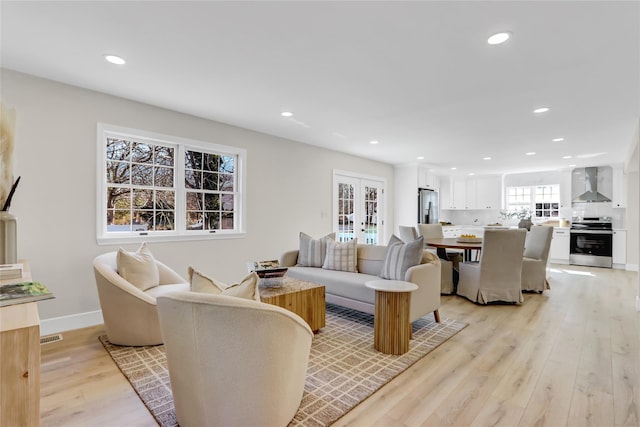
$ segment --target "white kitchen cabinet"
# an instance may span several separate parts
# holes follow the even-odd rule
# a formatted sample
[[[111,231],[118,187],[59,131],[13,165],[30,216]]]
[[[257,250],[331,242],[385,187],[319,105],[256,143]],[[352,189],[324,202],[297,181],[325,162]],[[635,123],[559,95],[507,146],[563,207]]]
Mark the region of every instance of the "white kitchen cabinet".
[[[501,205],[501,199],[502,185],[500,176],[482,176],[478,177],[440,177],[441,205],[441,209],[465,210],[500,209]]]
[[[476,209],[501,209],[501,202],[502,182],[500,176],[484,176],[476,178]]]
[[[465,198],[464,209],[478,209],[477,198],[477,179],[467,178],[465,182]]]
[[[549,255],[550,261],[556,263],[567,264],[569,263],[570,247],[570,233],[569,228],[564,228],[556,227],[553,232]]]
[[[450,186],[451,190],[450,195],[450,209],[465,209],[466,201],[466,179],[463,177],[453,177]]]
[[[465,192],[465,209],[474,209],[478,210],[487,209],[499,209],[501,206],[501,197],[502,185],[500,176],[480,176],[478,177],[471,177],[466,179]]]
[[[451,209],[451,181],[449,176],[443,176],[439,178],[440,190],[439,190],[440,208],[442,210],[447,210]]]
[[[612,208],[626,208],[626,188],[624,176],[624,172],[622,166],[614,166],[612,172],[612,180],[613,184],[612,195]]]
[[[562,170],[560,173],[560,181],[559,185],[560,195],[560,208],[572,208],[572,170],[568,170]]]
[[[612,260],[613,264],[617,264],[626,265],[626,230],[613,230],[612,253]]]
[[[459,237],[462,232],[462,227],[458,226],[444,226],[442,227],[443,233],[443,237],[446,238],[450,238]]]
[[[439,188],[439,177],[428,168],[426,167],[418,167],[418,187],[423,188],[435,190]]]

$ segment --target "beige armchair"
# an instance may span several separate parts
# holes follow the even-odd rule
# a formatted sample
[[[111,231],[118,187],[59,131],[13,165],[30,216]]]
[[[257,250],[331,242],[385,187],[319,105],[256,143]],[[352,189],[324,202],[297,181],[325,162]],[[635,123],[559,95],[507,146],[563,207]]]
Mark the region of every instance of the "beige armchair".
[[[536,225],[531,227],[526,236],[522,270],[522,290],[527,291],[542,292],[550,288],[546,276],[546,270],[553,231],[553,227]]]
[[[235,297],[189,292],[174,292],[158,298],[158,307],[177,419],[181,426],[286,426],[295,415],[302,399],[308,360],[313,334],[308,325],[297,315],[279,307],[255,301]]]
[[[163,343],[156,306],[156,298],[166,292],[178,290],[188,290],[190,286],[185,280],[163,263],[156,261],[159,273],[159,285],[145,291],[142,291],[119,275],[117,269],[117,252],[111,252],[99,256],[94,259],[93,266],[98,293],[106,330],[110,342],[117,345],[130,346],[136,346],[155,345]]]
[[[524,302],[521,290],[523,257],[526,229],[507,229],[505,230],[486,230],[484,234],[482,248],[479,262],[465,262],[460,264],[460,280],[458,285],[457,294],[480,304],[484,304],[497,301],[519,303]]]
[[[441,267],[441,294],[453,294],[455,288],[453,278],[454,270],[453,272],[454,264],[451,258],[457,258],[460,254],[454,253],[448,254],[445,249],[438,249],[437,253],[440,259]],[[419,235],[423,236],[425,240],[431,238],[443,238],[443,232],[441,224],[418,224],[418,229]]]
[[[416,228],[411,226],[399,226],[399,233],[398,237],[405,243],[414,241],[415,240],[419,237],[417,233]]]

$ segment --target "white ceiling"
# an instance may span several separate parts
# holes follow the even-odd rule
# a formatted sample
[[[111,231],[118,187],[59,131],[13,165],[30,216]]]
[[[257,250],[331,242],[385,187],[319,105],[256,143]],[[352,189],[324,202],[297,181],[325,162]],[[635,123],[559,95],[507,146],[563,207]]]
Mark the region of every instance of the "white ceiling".
[[[441,173],[457,166],[457,173],[512,173],[625,162],[640,115],[640,2],[558,1],[293,2],[77,1],[16,2],[3,0],[0,4],[1,26],[1,66],[7,68],[294,140],[394,164],[413,163],[419,155]],[[512,31],[513,37],[503,45],[489,46],[486,37],[498,31]],[[128,61],[123,67],[106,63],[104,54],[118,54]],[[542,115],[533,115],[533,108],[548,105],[552,110]],[[279,116],[285,109],[294,112],[292,119]],[[564,137],[566,142],[551,142],[554,137]]]

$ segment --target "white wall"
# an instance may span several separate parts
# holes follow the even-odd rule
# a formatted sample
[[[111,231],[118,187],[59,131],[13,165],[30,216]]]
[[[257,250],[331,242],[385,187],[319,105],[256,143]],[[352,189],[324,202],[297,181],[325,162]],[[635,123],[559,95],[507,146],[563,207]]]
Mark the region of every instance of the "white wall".
[[[71,316],[72,321],[64,323],[66,329],[81,325],[82,313],[93,313],[91,319],[99,318],[99,305],[91,264],[96,255],[117,249],[117,246],[99,246],[96,242],[96,124],[100,122],[165,134],[245,148],[248,152],[247,195],[247,236],[241,239],[156,243],[151,244],[153,254],[185,277],[189,264],[224,281],[238,280],[246,273],[245,261],[277,258],[283,251],[297,247],[299,230],[314,236],[326,235],[332,229],[332,170],[337,169],[386,178],[388,184],[386,200],[392,204],[394,179],[392,166],[219,123],[2,69],[1,73],[2,101],[17,111],[14,174],[22,178],[10,209],[18,218],[18,256],[30,260],[34,279],[42,282],[54,292],[56,299],[38,303],[43,326],[65,316]],[[393,209],[387,209],[386,224],[393,224]],[[126,245],[126,249],[133,250],[139,245]],[[54,332],[57,327],[50,327],[47,332]]]
[[[395,167],[395,186],[394,213],[395,223],[393,233],[398,233],[398,226],[416,226],[417,222],[418,198],[417,200],[418,178],[418,170],[416,165],[399,165]]]

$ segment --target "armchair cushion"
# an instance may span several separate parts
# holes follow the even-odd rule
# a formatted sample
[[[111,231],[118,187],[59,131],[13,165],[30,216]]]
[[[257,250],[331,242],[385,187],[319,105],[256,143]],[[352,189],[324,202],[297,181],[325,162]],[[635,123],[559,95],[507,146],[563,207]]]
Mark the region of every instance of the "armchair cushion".
[[[424,239],[422,236],[412,242],[404,243],[401,239],[393,234],[388,244],[384,262],[380,276],[385,279],[398,280],[405,280],[405,276],[406,272],[409,268],[420,264],[423,255]]]
[[[259,290],[258,288],[259,278],[255,272],[253,272],[246,276],[238,283],[232,285],[228,285],[204,274],[196,270],[190,266],[188,270],[191,286],[191,291],[201,293],[216,294],[228,296],[232,296],[251,300],[260,301]]]
[[[145,291],[159,285],[159,272],[154,257],[144,241],[135,253],[126,251],[120,247],[117,254],[117,269],[119,275],[142,291]]]
[[[318,267],[322,267],[325,260],[328,242],[335,240],[336,233],[329,234],[319,239],[314,239],[310,236],[302,232],[301,231],[299,237],[300,241],[298,263],[301,266]]]

